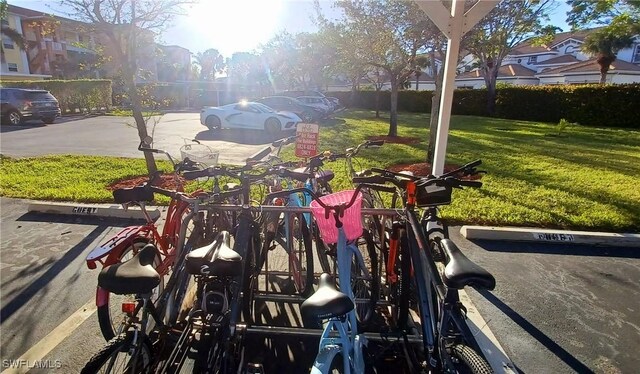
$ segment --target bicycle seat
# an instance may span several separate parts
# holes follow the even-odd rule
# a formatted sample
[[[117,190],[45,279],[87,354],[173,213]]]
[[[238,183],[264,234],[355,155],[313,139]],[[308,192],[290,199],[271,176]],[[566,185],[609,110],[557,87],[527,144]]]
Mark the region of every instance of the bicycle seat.
[[[328,182],[332,180],[334,178],[334,174],[332,170],[323,170],[319,172],[315,174],[315,176],[318,181]]]
[[[443,276],[443,281],[446,286],[452,288],[461,289],[468,285],[483,289],[493,290],[495,287],[495,278],[487,271],[467,258],[451,239],[442,239],[441,245],[449,260],[445,268]]]
[[[223,230],[214,240],[211,244],[191,251],[186,257],[186,269],[191,274],[214,276],[225,276],[232,277],[241,275],[242,271],[242,257],[229,246],[229,232]]]
[[[326,273],[320,275],[319,286],[315,293],[313,294],[303,302],[300,309],[304,326],[307,328],[323,328],[320,321],[343,315],[353,310],[354,306],[353,301],[345,294],[336,289],[331,276]]]
[[[145,186],[136,186],[138,187],[129,188],[117,189],[113,191],[113,195],[115,203],[122,204],[132,202],[141,202],[143,201],[150,202],[154,200],[154,195],[153,191]]]
[[[111,265],[103,268],[98,277],[98,286],[107,290],[115,294],[138,294],[151,292],[160,282],[160,276],[154,268],[153,263],[157,256],[157,248],[152,244],[147,244],[131,259],[125,262]]]

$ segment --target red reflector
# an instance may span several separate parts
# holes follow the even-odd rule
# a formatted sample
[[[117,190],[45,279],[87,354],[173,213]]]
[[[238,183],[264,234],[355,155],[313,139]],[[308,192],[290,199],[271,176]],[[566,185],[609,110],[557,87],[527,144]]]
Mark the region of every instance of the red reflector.
[[[123,302],[122,305],[122,311],[130,315],[134,313],[136,307],[136,303],[134,302]]]
[[[95,262],[93,261],[87,261],[87,265],[89,269],[96,269],[96,267],[97,267]]]

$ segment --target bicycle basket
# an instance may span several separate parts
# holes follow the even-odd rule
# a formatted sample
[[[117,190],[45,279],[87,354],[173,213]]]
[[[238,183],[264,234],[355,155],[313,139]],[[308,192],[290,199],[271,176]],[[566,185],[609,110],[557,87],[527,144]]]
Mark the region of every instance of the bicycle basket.
[[[416,185],[416,206],[421,207],[430,207],[443,205],[447,205],[451,203],[452,188],[450,186],[428,185],[429,186],[420,185]]]
[[[181,158],[183,159],[188,158],[192,161],[200,163],[208,167],[216,166],[218,161],[219,153],[218,151],[214,151],[211,147],[201,144],[185,144],[180,148]]]
[[[330,244],[337,243],[338,239],[338,230],[336,226],[333,210],[327,219],[325,216],[325,209],[315,200],[311,202],[310,207],[319,229],[321,238],[325,243]],[[362,195],[359,191],[353,205],[344,211],[342,219],[344,232],[347,240],[354,240],[361,236],[363,230],[361,214]],[[345,204],[350,202],[354,194],[355,190],[347,190],[323,196],[319,199],[326,205],[336,206],[343,203]]]

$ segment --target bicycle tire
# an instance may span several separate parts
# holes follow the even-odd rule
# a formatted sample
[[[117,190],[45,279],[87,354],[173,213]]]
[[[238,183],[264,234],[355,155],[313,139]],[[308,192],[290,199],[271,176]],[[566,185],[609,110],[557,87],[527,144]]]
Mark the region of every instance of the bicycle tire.
[[[409,302],[411,290],[411,260],[407,237],[404,235],[400,237],[399,248],[399,271],[396,272],[398,277],[395,289],[395,300],[394,307],[397,318],[397,326],[403,330],[407,328],[409,309]]]
[[[336,268],[335,249],[336,251],[335,245],[329,245],[324,242],[320,236],[318,228],[314,220],[311,228],[313,240],[315,244],[316,248],[316,253],[322,272],[327,273],[335,277],[337,275]]]
[[[462,374],[468,373],[479,374],[494,374],[493,370],[491,367],[483,357],[470,347],[463,344],[457,344],[451,347],[451,357],[455,359],[454,366],[456,368],[456,372]]]
[[[200,339],[197,344],[197,353],[193,369],[193,374],[208,373],[217,373],[221,372],[222,360],[224,353],[224,346],[223,341],[220,336],[221,329],[217,329],[214,331],[209,331],[202,333]]]
[[[106,341],[109,341],[122,331],[117,331],[117,326],[122,325],[114,322],[123,320],[125,313],[121,311],[121,305],[116,303],[114,299],[120,298],[122,299],[126,298],[126,295],[118,295],[108,292],[106,305],[97,306],[97,313],[99,325],[102,334]],[[133,240],[132,244],[124,249],[118,257],[118,263],[127,261],[126,255],[130,253],[134,255],[147,244],[150,243],[148,239],[140,237]],[[164,286],[164,279],[161,277],[161,281],[157,288],[153,291],[156,296],[162,293]],[[155,267],[159,266],[161,259],[157,256]],[[150,299],[155,301],[155,298]]]
[[[127,356],[133,346],[134,333],[123,333],[112,339],[98,352],[90,359],[81,371],[81,374],[88,374],[99,373],[103,367],[111,362],[110,358],[121,353]],[[152,362],[152,354],[151,345],[146,335],[142,341],[142,345],[139,354],[147,353],[147,363],[142,362],[142,368],[134,370],[137,373],[144,372]],[[122,371],[113,371],[113,364],[107,367],[106,373],[112,372],[119,373],[127,373],[130,359],[127,359]]]
[[[252,325],[256,323],[256,305],[255,294],[258,290],[259,282],[259,277],[263,262],[260,260],[262,248],[261,241],[256,228],[249,242],[250,244],[247,250],[247,258],[244,259],[245,269],[244,273],[245,277],[243,295],[243,315],[245,323]]]
[[[355,308],[357,319],[360,325],[359,329],[365,330],[366,325],[370,322],[373,315],[374,315],[379,293],[380,283],[378,268],[378,257],[376,253],[374,244],[369,231],[363,229],[363,234],[357,241],[358,249],[362,255],[364,264],[369,271],[369,277],[366,277],[366,273],[359,263],[355,255],[352,257],[351,284],[354,297],[356,299]]]
[[[298,294],[306,297],[311,295],[314,290],[313,286],[314,278],[314,265],[312,241],[307,223],[303,214],[294,214],[290,220],[291,227],[289,231],[289,243],[295,244],[293,256],[290,255],[290,267],[294,277],[294,285]]]

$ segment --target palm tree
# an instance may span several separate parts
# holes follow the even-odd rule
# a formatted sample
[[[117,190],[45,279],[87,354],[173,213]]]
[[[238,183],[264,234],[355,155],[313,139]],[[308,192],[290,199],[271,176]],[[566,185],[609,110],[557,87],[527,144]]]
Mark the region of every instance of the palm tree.
[[[27,44],[25,37],[16,30],[3,24],[0,28],[0,32],[3,37],[7,37],[9,39],[21,49],[24,50]],[[8,8],[6,0],[0,0],[0,19],[5,20],[7,17],[7,12]],[[5,53],[3,43],[0,43],[0,52],[2,65],[6,63],[5,57]]]
[[[600,68],[600,84],[606,83],[606,76],[611,64],[616,60],[616,56],[619,50],[632,46],[633,40],[633,36],[619,28],[613,27],[605,27],[592,33],[586,37],[584,43],[581,48],[585,53],[596,56],[596,60]]]
[[[195,56],[195,61],[200,67],[200,80],[215,80],[215,72],[221,72],[225,65],[223,56],[219,53],[217,49],[209,49],[205,51],[197,53]]]

